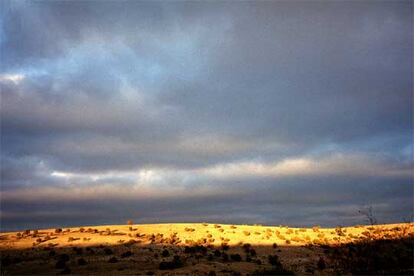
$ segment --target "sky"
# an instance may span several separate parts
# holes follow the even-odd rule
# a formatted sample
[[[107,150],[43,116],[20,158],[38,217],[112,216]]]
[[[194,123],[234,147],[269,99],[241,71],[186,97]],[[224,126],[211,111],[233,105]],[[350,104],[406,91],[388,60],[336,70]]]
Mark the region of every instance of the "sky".
[[[381,224],[413,220],[413,1],[405,1],[78,1],[31,1],[1,0],[0,14],[1,164],[1,230],[83,225],[122,224],[131,219],[138,223],[196,222],[306,226],[335,226],[367,223],[366,217],[358,211],[372,207],[373,214]]]

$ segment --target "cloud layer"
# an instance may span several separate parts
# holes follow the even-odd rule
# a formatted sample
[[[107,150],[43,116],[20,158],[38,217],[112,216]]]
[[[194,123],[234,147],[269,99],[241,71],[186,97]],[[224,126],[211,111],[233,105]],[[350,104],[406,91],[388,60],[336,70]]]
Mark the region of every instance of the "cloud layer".
[[[356,211],[366,205],[372,205],[380,222],[391,222],[411,218],[413,211],[413,80],[412,1],[376,2],[204,2],[46,2],[4,1],[0,19],[1,67],[0,75],[1,105],[1,229],[37,226],[120,223],[129,218],[144,222],[181,221],[219,221],[237,223],[255,223],[308,225],[315,224],[332,225],[364,222]]]

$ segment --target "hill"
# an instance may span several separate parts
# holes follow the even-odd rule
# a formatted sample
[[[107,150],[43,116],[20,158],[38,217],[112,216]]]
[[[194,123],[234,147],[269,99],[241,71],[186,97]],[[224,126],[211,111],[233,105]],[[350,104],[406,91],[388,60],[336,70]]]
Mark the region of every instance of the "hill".
[[[59,229],[27,230],[19,232],[0,233],[1,272],[5,275],[90,274],[158,274],[237,275],[302,274],[332,275],[338,273],[364,274],[369,273],[413,273],[414,223],[328,228],[294,228],[286,226],[233,225],[198,223],[193,224],[176,223],[178,224],[118,225],[93,226]]]

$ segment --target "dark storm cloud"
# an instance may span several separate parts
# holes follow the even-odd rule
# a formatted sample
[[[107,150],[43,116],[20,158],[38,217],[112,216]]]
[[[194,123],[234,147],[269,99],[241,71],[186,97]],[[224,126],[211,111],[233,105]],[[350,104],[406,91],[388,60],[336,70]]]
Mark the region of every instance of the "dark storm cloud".
[[[360,3],[338,3],[328,4],[302,4],[294,9],[279,3],[263,4],[276,7],[267,9],[260,6],[244,12],[232,22],[231,30],[222,41],[209,71],[187,89],[181,87],[179,83],[175,93],[167,92],[167,101],[173,101],[194,116],[199,124],[215,122],[226,131],[234,128],[242,135],[248,135],[252,132],[278,139],[301,141],[320,141],[344,142],[354,139],[398,131],[410,135],[412,105],[412,94],[411,61],[405,57],[412,55],[411,26],[411,12],[400,7],[385,7]],[[209,86],[203,89],[206,78]]]
[[[128,193],[120,195],[103,206],[96,197],[76,201],[70,194],[107,187],[102,196],[120,188],[134,189],[138,186],[153,189],[144,203],[132,205],[146,214],[145,221],[190,220],[198,218],[236,222],[275,222],[336,224],[330,220],[340,217],[343,223],[355,223],[355,217],[350,210],[369,202],[378,208],[383,221],[394,221],[411,213],[413,152],[412,1],[366,2],[300,2],[296,1],[242,2],[142,2],[6,1],[1,4],[0,33],[2,66],[0,73],[1,107],[1,177],[3,228],[15,227],[27,208],[35,206],[37,217],[32,225],[44,225],[49,220],[59,224],[78,215],[85,204],[89,204],[92,213],[77,222],[84,223],[89,218],[98,223],[105,222],[102,213],[108,212],[107,221],[116,221],[123,209],[133,216],[133,208],[119,203]],[[150,204],[151,198],[168,191],[175,195],[175,189],[183,189],[184,196]],[[66,189],[68,202],[61,206],[52,200],[55,189]],[[230,188],[243,191],[247,196],[225,194],[222,198],[216,194]],[[191,199],[191,192],[208,186],[211,193]],[[31,188],[39,198],[28,202],[25,196]],[[190,213],[183,212],[196,202],[201,206]],[[302,190],[307,191],[304,196],[288,197]],[[217,206],[230,210],[219,216]],[[286,212],[273,212],[274,208],[289,208]]]
[[[345,180],[339,180],[335,178],[316,178],[281,180],[269,179],[257,181],[251,181],[242,185],[242,192],[225,193],[221,194],[184,196],[179,195],[169,198],[155,196],[150,198],[138,198],[118,196],[114,192],[106,198],[95,198],[84,200],[68,195],[68,199],[44,200],[38,200],[28,197],[19,201],[11,200],[6,200],[2,202],[3,221],[11,227],[18,228],[24,220],[34,224],[39,220],[45,223],[49,220],[57,225],[61,223],[66,224],[70,221],[72,225],[88,225],[92,221],[102,223],[122,223],[130,218],[143,223],[185,221],[236,223],[288,224],[302,226],[306,226],[318,224],[328,226],[357,224],[364,223],[365,218],[359,214],[357,210],[362,210],[368,205],[373,206],[375,215],[381,222],[395,222],[411,218],[412,202],[410,193],[406,194],[407,189],[412,191],[411,181],[396,179],[386,179],[352,178]],[[382,186],[382,189],[373,189],[373,186]],[[29,214],[25,213],[28,208],[33,211]],[[85,217],[84,209],[90,210]],[[340,217],[340,222],[333,219]],[[392,193],[393,197],[388,196]]]

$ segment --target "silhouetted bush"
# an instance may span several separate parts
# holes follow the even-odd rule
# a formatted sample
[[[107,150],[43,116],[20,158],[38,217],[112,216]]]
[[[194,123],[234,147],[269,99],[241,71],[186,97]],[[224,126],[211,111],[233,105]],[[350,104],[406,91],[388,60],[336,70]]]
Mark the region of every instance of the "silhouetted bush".
[[[95,252],[95,250],[89,247],[87,247],[86,250],[87,251],[91,254],[94,254]]]
[[[117,263],[118,261],[119,260],[115,257],[111,257],[108,261],[110,263]]]
[[[84,260],[86,259],[81,258],[77,260],[78,265],[82,266],[87,264],[88,263]]]
[[[78,255],[82,255],[83,251],[83,248],[75,247],[74,246],[73,251]]]
[[[122,259],[123,258],[126,258],[132,256],[133,255],[131,251],[127,251],[121,254]]]
[[[66,261],[62,260],[58,260],[55,265],[55,268],[60,269],[61,269],[65,268],[66,264]]]
[[[238,262],[242,261],[242,259],[240,255],[241,254],[231,254],[230,257],[231,260],[234,261]]]
[[[61,254],[60,256],[59,254],[58,260],[62,260],[66,262],[67,260],[68,262],[70,258],[68,254]]]
[[[214,256],[216,257],[220,257],[221,256],[221,252],[219,250],[215,250],[214,252]]]
[[[222,243],[221,246],[222,250],[226,250],[225,251],[229,250],[229,248],[230,248],[228,244],[224,243]]]
[[[190,247],[188,246],[185,247],[184,252],[184,253],[189,254],[201,253],[201,254],[205,255],[207,252],[207,248],[201,245],[197,245],[193,246]]]
[[[293,275],[293,272],[290,271],[285,269],[280,261],[278,256],[276,255],[269,255],[268,258],[269,263],[273,266],[272,269],[262,270],[257,270],[252,274],[255,275]]]
[[[162,257],[166,257],[170,256],[170,254],[168,250],[166,249],[164,249],[161,254]]]
[[[411,275],[414,267],[413,261],[414,251],[414,237],[409,237],[407,238],[389,240],[372,240],[368,239],[362,240],[356,243],[351,243],[331,249],[329,254],[335,261],[335,270],[341,273],[364,274],[407,274]]]
[[[175,255],[172,261],[164,261],[159,264],[159,269],[162,270],[166,270],[179,268],[183,266],[183,263],[180,257],[181,256]]]
[[[276,255],[269,255],[268,258],[269,263],[272,265],[278,265],[280,264],[279,257]]]
[[[326,264],[324,259],[321,257],[320,257],[317,263],[317,268],[321,270],[325,269],[326,268]]]
[[[277,275],[293,275],[295,274],[291,271],[287,270],[282,267],[274,267],[270,269],[257,270],[250,275],[254,276]]]
[[[242,245],[244,251],[247,253],[249,253],[251,245],[252,244],[246,243],[244,245],[243,243],[243,247]]]

